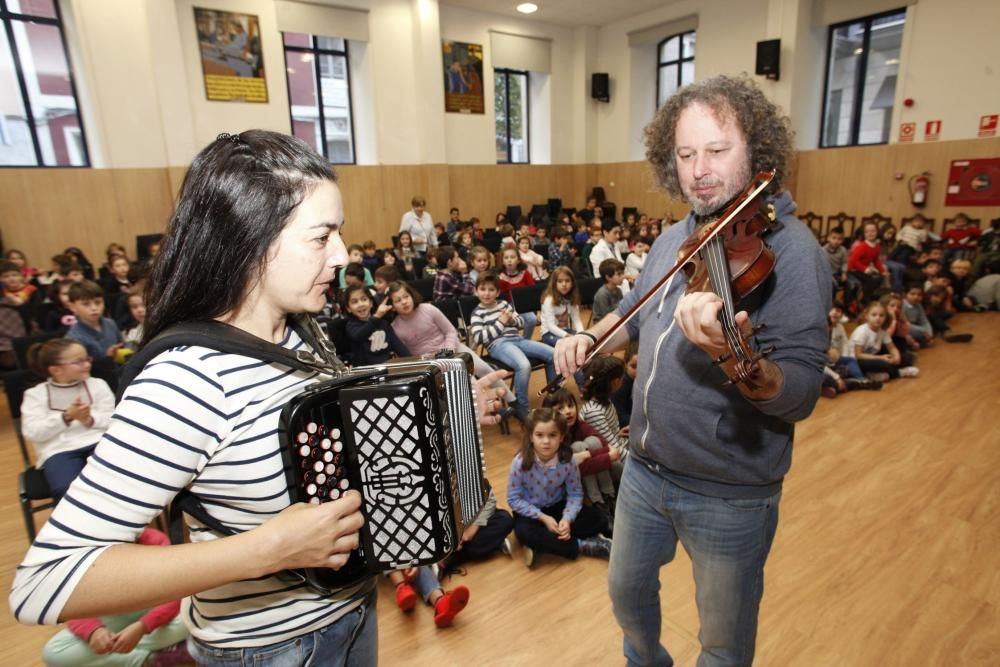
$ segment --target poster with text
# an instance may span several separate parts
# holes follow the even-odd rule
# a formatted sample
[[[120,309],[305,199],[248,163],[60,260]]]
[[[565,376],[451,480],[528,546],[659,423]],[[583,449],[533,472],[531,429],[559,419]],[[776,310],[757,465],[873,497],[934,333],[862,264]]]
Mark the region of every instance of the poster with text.
[[[482,114],[485,113],[483,83],[483,54],[482,45],[442,40],[443,68],[445,83],[445,112]]]
[[[259,22],[257,16],[194,7],[194,11],[206,96],[209,101],[226,101],[266,103],[268,98],[262,53]]]

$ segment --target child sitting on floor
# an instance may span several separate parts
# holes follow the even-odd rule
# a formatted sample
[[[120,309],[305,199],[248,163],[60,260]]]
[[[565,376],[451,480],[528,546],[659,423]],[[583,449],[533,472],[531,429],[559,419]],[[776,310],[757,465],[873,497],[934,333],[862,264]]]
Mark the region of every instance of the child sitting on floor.
[[[562,416],[552,408],[542,408],[531,412],[526,422],[520,452],[514,457],[509,472],[507,496],[514,514],[514,529],[523,550],[526,566],[532,567],[536,551],[556,554],[572,560],[581,554],[606,559],[610,558],[611,540],[599,534],[608,527],[605,520],[595,508],[582,505],[583,494],[578,467],[566,439],[567,425]]]

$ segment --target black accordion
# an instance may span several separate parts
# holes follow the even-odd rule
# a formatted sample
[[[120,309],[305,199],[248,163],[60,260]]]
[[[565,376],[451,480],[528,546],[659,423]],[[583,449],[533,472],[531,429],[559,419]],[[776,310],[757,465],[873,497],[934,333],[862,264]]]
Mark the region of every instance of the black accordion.
[[[305,569],[306,581],[318,591],[332,591],[353,585],[376,573],[439,561],[458,548],[464,528],[472,524],[489,495],[475,392],[470,375],[471,358],[462,354],[360,368],[311,387],[290,402],[281,413],[279,436],[292,502],[320,503],[337,499],[350,488],[361,492],[364,521],[358,546],[341,569]]]

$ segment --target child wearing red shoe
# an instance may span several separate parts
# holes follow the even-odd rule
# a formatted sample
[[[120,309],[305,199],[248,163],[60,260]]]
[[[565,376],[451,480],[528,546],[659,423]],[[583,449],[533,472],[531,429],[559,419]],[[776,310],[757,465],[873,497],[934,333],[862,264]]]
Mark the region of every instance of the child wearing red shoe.
[[[397,606],[404,612],[412,611],[416,604],[418,593],[435,612],[434,622],[437,627],[442,628],[451,626],[455,617],[465,608],[469,599],[469,590],[464,586],[459,586],[449,591],[444,590],[432,570],[425,565],[391,572],[388,576],[390,581],[396,588]]]
[[[195,662],[185,647],[188,632],[179,613],[181,601],[175,600],[143,611],[93,618],[69,620],[66,628],[48,640],[43,650],[43,662],[48,667],[112,667],[120,665],[141,665],[145,667],[167,667]],[[137,542],[147,545],[165,546],[170,544],[168,536],[147,526]]]

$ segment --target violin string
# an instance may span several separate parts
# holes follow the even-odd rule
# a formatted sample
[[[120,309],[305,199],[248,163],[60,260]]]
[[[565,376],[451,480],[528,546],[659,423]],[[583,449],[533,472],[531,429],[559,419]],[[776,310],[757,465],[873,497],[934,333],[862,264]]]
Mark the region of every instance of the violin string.
[[[714,237],[706,247],[705,258],[713,288],[723,301],[723,307],[721,313],[721,318],[724,331],[732,352],[739,360],[743,361],[742,347],[739,343],[739,331],[735,321],[735,305],[732,298],[731,285],[728,269],[728,261],[725,255],[724,245],[721,237]]]

